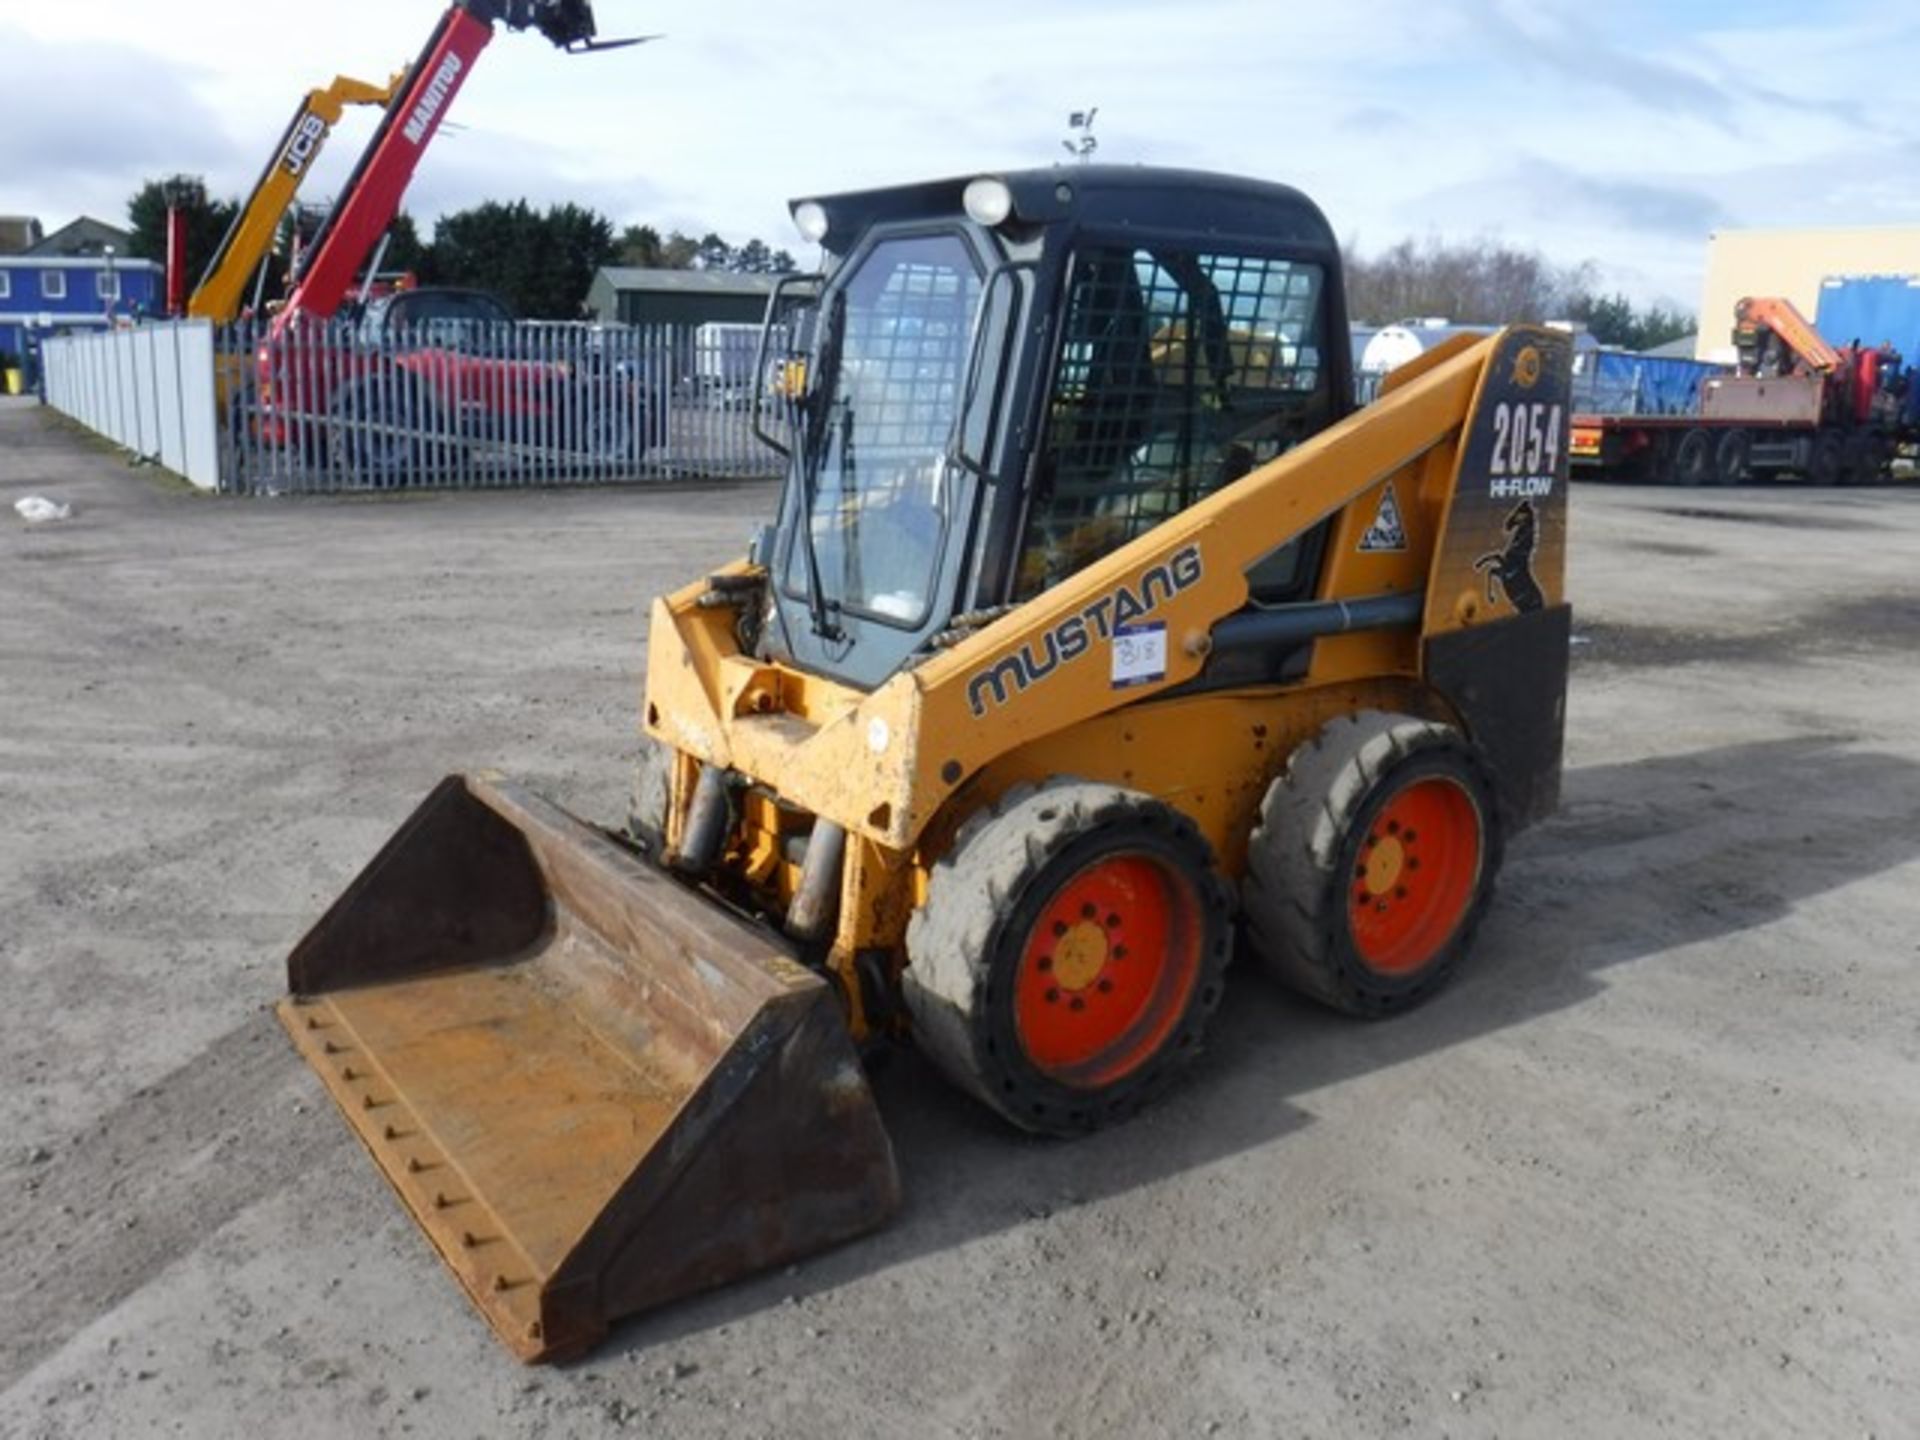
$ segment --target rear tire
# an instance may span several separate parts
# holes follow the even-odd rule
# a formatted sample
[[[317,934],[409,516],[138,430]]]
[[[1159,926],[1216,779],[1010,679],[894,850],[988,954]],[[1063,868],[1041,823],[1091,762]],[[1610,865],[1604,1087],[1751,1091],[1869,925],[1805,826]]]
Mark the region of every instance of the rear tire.
[[[1675,449],[1668,473],[1672,482],[1689,487],[1697,487],[1708,483],[1715,478],[1715,455],[1713,437],[1704,429],[1690,429],[1682,436]]]
[[[1231,899],[1204,838],[1184,815],[1146,795],[1105,785],[1058,780],[1039,790],[1019,790],[968,822],[934,870],[927,901],[910,922],[902,990],[920,1048],[949,1078],[1020,1128],[1056,1136],[1083,1133],[1131,1115],[1155,1096],[1199,1052],[1205,1026],[1218,1004],[1231,944]]]
[[[1459,965],[1489,900],[1502,853],[1491,784],[1483,765],[1463,738],[1447,726],[1402,715],[1364,712],[1335,721],[1295,751],[1265,797],[1251,842],[1242,898],[1252,948],[1280,981],[1340,1011],[1362,1017],[1385,1016],[1418,1004],[1439,989]]]
[[[1713,461],[1714,482],[1721,486],[1735,486],[1746,480],[1747,467],[1751,444],[1747,431],[1735,429],[1726,432],[1720,436],[1714,450]]]

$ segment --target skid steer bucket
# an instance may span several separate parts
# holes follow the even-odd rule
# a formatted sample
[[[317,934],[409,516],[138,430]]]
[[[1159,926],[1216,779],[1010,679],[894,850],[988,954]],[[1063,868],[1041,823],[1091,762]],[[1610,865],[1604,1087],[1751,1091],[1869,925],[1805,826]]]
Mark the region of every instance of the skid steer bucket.
[[[555,806],[496,778],[455,776],[443,781],[293,952],[281,1019],[401,1198],[500,1338],[526,1361],[563,1358],[591,1346],[615,1318],[823,1248],[878,1226],[896,1209],[899,1189],[890,1147],[831,988],[764,934],[660,873]]]

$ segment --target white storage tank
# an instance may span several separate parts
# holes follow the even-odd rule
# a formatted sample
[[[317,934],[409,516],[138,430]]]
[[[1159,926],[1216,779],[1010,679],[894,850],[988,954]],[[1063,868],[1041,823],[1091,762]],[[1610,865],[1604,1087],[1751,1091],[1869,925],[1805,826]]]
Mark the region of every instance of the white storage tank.
[[[1410,361],[1455,335],[1468,334],[1479,336],[1493,333],[1494,327],[1457,325],[1444,318],[1430,317],[1402,321],[1382,328],[1372,335],[1358,356],[1357,369],[1364,374],[1382,375]]]

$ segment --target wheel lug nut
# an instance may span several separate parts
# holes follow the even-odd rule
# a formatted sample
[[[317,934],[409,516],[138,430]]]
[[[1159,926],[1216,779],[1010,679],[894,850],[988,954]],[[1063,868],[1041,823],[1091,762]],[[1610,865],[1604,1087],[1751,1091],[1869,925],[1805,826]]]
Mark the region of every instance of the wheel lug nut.
[[[1045,994],[1045,998],[1048,1003],[1057,1003],[1060,997],[1060,991],[1056,988],[1049,988]]]
[[[1051,971],[1053,967],[1052,957],[1044,956],[1039,958],[1036,964],[1037,970],[1042,973],[1047,973]]]
[[[1111,993],[1114,987],[1111,979],[1102,978],[1098,983],[1097,988],[1102,994]]]
[[[1069,927],[1063,922],[1056,921],[1052,927],[1053,935],[1057,938],[1064,937],[1067,933]]]
[[[1092,920],[1096,918],[1098,914],[1098,908],[1094,905],[1090,903],[1085,903],[1081,909],[1081,915],[1083,919]]]
[[[1070,1009],[1076,1012],[1083,1011],[1085,1007],[1085,1000],[1081,997],[1076,996],[1070,1002]]]

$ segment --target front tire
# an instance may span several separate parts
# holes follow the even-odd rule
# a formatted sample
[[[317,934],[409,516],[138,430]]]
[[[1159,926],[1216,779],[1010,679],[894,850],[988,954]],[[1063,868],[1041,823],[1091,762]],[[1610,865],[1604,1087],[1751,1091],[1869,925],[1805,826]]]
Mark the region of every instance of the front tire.
[[[1844,477],[1845,455],[1840,437],[1829,431],[1822,431],[1813,437],[1807,463],[1806,474],[1808,481],[1815,486],[1825,488],[1839,484]]]
[[[1476,754],[1456,730],[1404,715],[1364,712],[1335,721],[1297,750],[1267,792],[1250,846],[1242,899],[1250,940],[1266,967],[1285,984],[1346,1014],[1383,1017],[1418,1004],[1439,989],[1459,965],[1490,898],[1501,855],[1501,839],[1490,781]]]
[[[932,875],[928,897],[909,927],[902,990],[920,1048],[952,1080],[1023,1130],[1056,1135],[1080,1134],[1131,1115],[1151,1099],[1198,1053],[1207,1021],[1217,1007],[1231,943],[1231,900],[1206,841],[1181,813],[1137,791],[1059,780],[1041,789],[1017,791],[966,825]]]
[[[417,384],[407,375],[397,374],[368,377],[347,389],[335,403],[328,440],[333,468],[379,488],[398,488],[421,480],[427,452],[421,440],[429,410]]]

